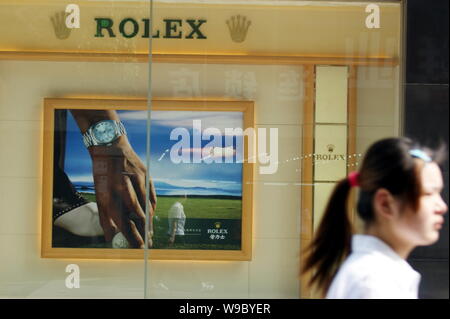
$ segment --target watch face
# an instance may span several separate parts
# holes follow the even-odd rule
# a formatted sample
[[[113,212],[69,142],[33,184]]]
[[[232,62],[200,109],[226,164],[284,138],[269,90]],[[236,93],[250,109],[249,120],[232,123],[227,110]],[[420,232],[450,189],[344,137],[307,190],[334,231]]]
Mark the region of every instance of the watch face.
[[[113,121],[103,121],[98,123],[97,123],[93,129],[93,134],[96,140],[100,143],[109,143],[113,141],[115,139],[116,135],[116,129],[114,124]]]

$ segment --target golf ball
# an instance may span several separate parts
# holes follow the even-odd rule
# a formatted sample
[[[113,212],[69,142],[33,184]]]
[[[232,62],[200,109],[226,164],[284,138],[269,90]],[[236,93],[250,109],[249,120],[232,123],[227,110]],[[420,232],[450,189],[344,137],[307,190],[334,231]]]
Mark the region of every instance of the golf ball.
[[[112,243],[112,247],[120,249],[121,248],[128,248],[130,247],[128,242],[127,240],[121,232],[118,232],[113,238]]]

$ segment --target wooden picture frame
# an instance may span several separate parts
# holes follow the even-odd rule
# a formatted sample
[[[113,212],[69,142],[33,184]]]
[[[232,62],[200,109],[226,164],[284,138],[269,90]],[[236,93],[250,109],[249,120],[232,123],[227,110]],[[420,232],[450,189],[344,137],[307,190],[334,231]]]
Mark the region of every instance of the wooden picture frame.
[[[61,120],[56,118],[55,114],[65,113],[72,114],[67,110],[114,110],[120,112],[124,117],[140,113],[142,124],[147,123],[147,117],[142,118],[142,114],[147,114],[148,104],[145,98],[69,98],[44,98],[44,108],[43,173],[42,225],[41,256],[45,258],[104,259],[142,259],[146,256],[153,260],[197,260],[250,261],[252,256],[253,182],[254,164],[248,161],[248,137],[242,136],[242,161],[231,164],[232,169],[241,170],[240,180],[233,185],[233,191],[237,194],[236,183],[241,183],[241,200],[239,196],[211,195],[189,195],[184,188],[184,196],[191,200],[191,206],[197,208],[186,212],[186,229],[186,242],[178,245],[168,246],[161,240],[166,232],[164,218],[152,219],[155,227],[154,246],[145,255],[145,249],[134,248],[116,249],[112,248],[110,242],[99,240],[104,236],[96,235],[97,241],[93,244],[88,239],[88,245],[75,241],[80,236],[72,234],[65,229],[61,232],[60,227],[54,225],[55,217],[54,211],[55,172],[60,156],[56,160],[55,155],[56,132],[60,129]],[[246,101],[207,98],[187,99],[152,99],[151,114],[166,114],[180,116],[187,114],[210,116],[234,117],[241,120],[243,130],[254,127],[254,102]],[[75,122],[72,117],[70,125],[68,116],[64,121],[68,129],[63,129],[64,133],[65,164],[60,165],[71,180],[70,167],[83,165],[71,165],[71,158],[82,164],[86,157],[81,158],[81,144],[84,148],[84,156],[89,153],[82,143],[82,132],[69,131]],[[216,205],[212,201],[206,204],[206,200],[222,200],[235,208],[228,208],[234,216],[238,216],[240,206],[240,218],[225,220],[223,212],[219,213]],[[158,202],[154,216],[165,215],[157,208],[170,206],[168,199],[172,195],[161,195],[156,181],[155,183]],[[77,185],[73,182],[78,194],[81,194],[87,198],[95,198],[95,187],[87,185]],[[126,128],[129,133],[130,143],[133,147],[132,136],[136,137],[136,126]],[[189,217],[207,228],[188,226]],[[188,229],[197,235],[201,244],[197,247],[194,237],[188,237]],[[213,244],[205,239],[207,233],[211,240],[229,240],[226,245],[218,241]],[[211,218],[194,218],[191,214],[200,214],[199,211]],[[214,218],[215,213],[221,214],[222,218]],[[151,126],[158,123],[156,119],[150,122]],[[90,195],[79,190],[91,190]],[[150,169],[151,177],[157,172]],[[226,190],[214,190],[218,194]],[[235,149],[233,158],[238,158]],[[199,172],[205,167],[198,166]],[[214,165],[231,165],[226,163]],[[76,153],[76,149],[80,149],[80,153]],[[214,227],[219,231],[211,231]],[[144,164],[146,160],[141,158]],[[240,224],[237,228],[233,226]],[[74,134],[79,136],[74,138]],[[181,191],[179,186],[177,191]]]

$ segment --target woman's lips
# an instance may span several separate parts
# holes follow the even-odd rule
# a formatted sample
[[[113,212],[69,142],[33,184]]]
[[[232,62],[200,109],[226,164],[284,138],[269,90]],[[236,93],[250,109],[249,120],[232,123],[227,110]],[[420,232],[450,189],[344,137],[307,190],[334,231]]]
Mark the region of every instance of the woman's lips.
[[[437,229],[441,229],[443,225],[444,222],[443,221],[441,222],[435,223],[435,228]]]

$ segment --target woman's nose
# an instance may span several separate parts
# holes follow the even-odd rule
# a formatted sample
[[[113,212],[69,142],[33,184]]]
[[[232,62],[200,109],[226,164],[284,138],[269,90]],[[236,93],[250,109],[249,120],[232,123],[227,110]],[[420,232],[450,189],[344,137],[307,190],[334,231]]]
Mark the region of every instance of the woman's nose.
[[[437,212],[440,214],[444,214],[448,211],[448,207],[444,200],[443,200],[442,196],[439,196],[438,203],[438,208]]]

